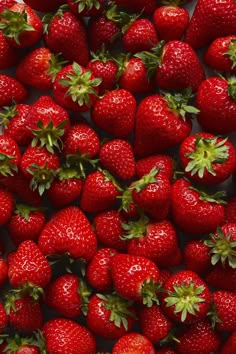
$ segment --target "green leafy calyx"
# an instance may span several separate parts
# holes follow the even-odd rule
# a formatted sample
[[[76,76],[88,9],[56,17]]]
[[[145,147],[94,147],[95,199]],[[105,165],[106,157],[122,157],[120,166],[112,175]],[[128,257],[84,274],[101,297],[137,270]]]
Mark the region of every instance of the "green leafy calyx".
[[[33,176],[30,182],[30,188],[34,191],[38,189],[39,194],[43,196],[44,191],[49,189],[53,181],[57,174],[57,170],[52,169],[48,168],[47,163],[42,167],[38,166],[40,165],[35,164],[31,164],[30,168],[26,170]]]
[[[157,294],[160,289],[161,283],[157,282],[154,282],[153,278],[151,278],[144,281],[141,287],[141,295],[143,299],[143,304],[147,306],[148,307],[152,307],[154,303],[159,304],[159,300],[158,299]]]
[[[149,173],[143,176],[140,180],[133,182],[130,188],[133,190],[134,189],[137,191],[135,192],[140,192],[144,189],[150,184],[153,183],[157,183],[157,181],[156,177],[158,174],[160,170],[161,169],[158,169],[154,166]]]
[[[148,78],[152,78],[155,73],[157,68],[161,65],[163,52],[165,41],[160,41],[155,47],[150,50],[152,51],[146,51],[140,52],[135,54],[135,57],[139,58],[142,60],[148,71],[147,72]]]
[[[228,48],[228,50],[222,55],[229,56],[230,60],[232,61],[232,65],[231,69],[234,69],[236,65],[236,39],[231,39]]]
[[[122,240],[129,240],[137,238],[138,239],[145,237],[147,231],[147,227],[149,223],[149,219],[145,216],[143,216],[137,221],[130,221],[127,225],[126,223],[122,223],[122,227],[125,231],[125,236],[122,237]]]
[[[11,175],[9,176],[13,176],[16,172],[17,174],[18,169],[15,163],[14,164],[15,157],[11,156],[6,154],[0,153],[0,175],[4,176],[5,177]]]

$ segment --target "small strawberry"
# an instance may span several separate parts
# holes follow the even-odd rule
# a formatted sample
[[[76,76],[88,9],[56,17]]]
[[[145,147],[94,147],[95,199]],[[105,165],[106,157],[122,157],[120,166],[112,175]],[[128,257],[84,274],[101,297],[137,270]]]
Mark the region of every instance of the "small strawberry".
[[[6,8],[0,15],[1,22],[0,23],[0,28],[3,34],[8,40],[11,45],[18,48],[22,48],[29,47],[37,43],[40,39],[43,33],[43,25],[41,20],[32,9],[28,6],[22,3],[15,3],[10,9]]]
[[[92,119],[96,126],[101,129],[110,134],[118,138],[125,138],[133,132],[135,120],[136,106],[136,101],[133,95],[128,91],[121,89],[117,89],[119,90],[114,90],[107,93],[100,99],[96,103],[92,112]]]
[[[189,23],[189,15],[187,10],[181,7],[175,6],[170,4],[170,5],[160,7],[156,9],[153,15],[153,20],[158,36],[161,40],[165,40],[166,42],[174,40],[181,40],[187,27]]]
[[[205,46],[211,41],[216,38],[233,34],[236,30],[236,24],[234,20],[236,13],[236,9],[234,0],[226,0],[223,2],[216,0],[202,0],[198,1],[188,27],[185,37],[185,41],[189,44],[195,49],[197,49]]]
[[[0,287],[2,287],[6,281],[8,277],[8,265],[6,261],[2,258],[0,256]]]
[[[132,12],[136,12],[138,13],[144,11],[142,12],[146,15],[151,15],[155,10],[157,6],[157,4],[156,0],[149,0],[148,2],[145,0],[132,0],[128,2],[125,0],[114,0],[117,5],[122,8],[124,8]]]
[[[209,249],[207,245],[206,246],[203,242],[196,240],[194,240],[187,243],[184,248],[184,258],[185,268],[194,272],[198,274],[206,273],[211,267],[211,257],[209,253]]]
[[[216,289],[220,289],[228,291],[235,291],[236,285],[236,270],[226,264],[225,266],[219,263],[213,267],[209,271],[205,276],[205,280],[209,286],[213,287]]]
[[[195,235],[214,232],[219,224],[221,224],[224,218],[224,208],[223,204],[226,202],[222,199],[222,192],[218,192],[212,195],[208,194],[193,187],[190,182],[183,178],[181,178],[172,184],[172,199],[171,206],[173,219],[177,226],[184,232],[191,235]]]
[[[18,170],[19,164],[20,166],[21,157],[21,153],[18,145],[15,140],[10,137],[5,135],[1,135],[0,138],[0,159],[1,163],[0,168],[0,176],[9,176],[7,175],[13,176]]]
[[[88,329],[97,335],[103,338],[108,339],[116,339],[121,337],[131,330],[136,318],[134,309],[131,302],[122,298],[115,294],[109,294],[105,295],[99,294],[94,294],[89,301],[88,306],[87,316],[86,320]]]
[[[163,285],[163,291],[161,299],[161,307],[165,314],[170,318],[178,322],[191,323],[196,322],[200,319],[205,317],[210,307],[211,295],[209,290],[207,286],[199,276],[195,273],[191,271],[186,270],[180,271],[170,277]]]
[[[234,354],[236,350],[236,331],[234,331],[227,340],[224,344],[222,348],[220,353],[223,354]]]
[[[4,11],[5,8],[9,8],[15,4],[16,4],[16,1],[14,0],[1,0],[0,7],[0,13]]]
[[[151,342],[144,336],[139,333],[135,332],[131,332],[123,336],[119,339],[116,342],[112,350],[112,354],[127,354],[131,353],[140,354],[155,354],[155,350]]]
[[[234,197],[230,198],[225,206],[225,214],[224,223],[236,223],[236,196],[232,196]]]
[[[26,240],[31,240],[36,241],[41,231],[45,224],[46,220],[44,213],[39,209],[23,204],[17,204],[15,208],[14,214],[11,218],[7,226],[7,230],[12,241],[17,246],[22,242]]]
[[[19,103],[23,101],[27,98],[28,94],[27,90],[19,81],[12,77],[8,75],[2,74],[0,74],[0,108],[11,105],[13,100],[17,103]]]
[[[173,159],[170,155],[164,154],[156,154],[158,155],[154,155],[138,160],[136,163],[136,173],[138,178],[140,179],[145,175],[149,174],[153,167],[155,167],[158,171],[159,169],[159,176],[163,174],[164,175],[168,178],[171,183],[173,177],[174,163]]]
[[[217,315],[215,326],[216,324],[216,329],[220,331],[235,331],[236,329],[236,294],[235,292],[223,291],[216,291],[212,293],[214,308],[216,312],[216,317]],[[213,322],[214,320],[214,312],[213,314]]]
[[[152,307],[153,303],[158,303],[157,294],[159,287],[159,271],[155,263],[148,259],[144,257],[137,256],[125,254],[119,254],[115,255],[112,259],[111,268],[112,278],[114,283],[114,287],[117,293],[121,296],[129,300],[139,302],[137,303],[142,303],[148,307]]]
[[[109,141],[102,146],[99,153],[99,159],[102,166],[104,168],[114,175],[118,178],[124,180],[128,180],[134,177],[135,173],[135,160],[131,144],[127,141],[119,139],[115,139]]]
[[[180,147],[179,156],[181,161],[182,167],[185,171],[185,176],[194,181],[206,185],[211,185],[218,184],[226,180],[233,173],[236,161],[236,156],[234,147],[226,138],[224,139],[204,132],[200,132],[187,137],[182,143]]]
[[[78,16],[94,17],[95,16],[99,15],[103,9],[103,0],[67,0],[67,4],[68,4],[71,11],[73,13]]]
[[[3,333],[5,330],[8,324],[8,317],[6,313],[5,309],[2,303],[0,301],[0,333]]]
[[[112,258],[118,252],[114,249],[110,248],[100,248],[91,260],[88,265],[86,271],[86,279],[90,285],[98,291],[102,293],[112,291],[113,284],[112,280],[110,267]]]
[[[66,0],[50,0],[50,2],[46,2],[39,0],[24,0],[25,3],[35,10],[43,12],[48,12],[57,10],[57,8],[61,5],[65,4]]]
[[[2,33],[1,31],[0,33],[0,70],[3,70],[8,69],[16,65],[19,59],[19,56],[17,50],[9,44],[7,40]],[[0,5],[1,7],[1,3]]]

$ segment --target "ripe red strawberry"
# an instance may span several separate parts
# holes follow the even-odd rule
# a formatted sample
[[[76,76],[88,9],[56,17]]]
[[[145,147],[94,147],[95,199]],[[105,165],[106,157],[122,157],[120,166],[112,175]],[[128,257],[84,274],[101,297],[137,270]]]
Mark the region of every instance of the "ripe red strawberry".
[[[129,92],[120,88],[119,90],[114,90],[107,93],[100,99],[96,103],[94,108],[92,112],[92,119],[96,126],[101,129],[108,133],[113,135],[118,138],[125,138],[133,132],[136,109],[136,101],[133,95]]]
[[[27,90],[19,81],[12,77],[4,74],[0,74],[0,108],[11,105],[13,100],[17,103],[19,103],[23,101],[27,98],[28,94]]]
[[[228,266],[227,263],[224,267],[222,264],[217,264],[209,270],[205,277],[205,280],[209,286],[213,287],[216,289],[220,289],[230,291],[235,291],[236,285],[236,271],[235,269]]]
[[[153,167],[156,167],[157,171],[159,168],[159,176],[163,174],[164,175],[168,178],[171,183],[173,177],[174,163],[173,159],[170,155],[164,154],[156,154],[158,155],[154,155],[138,160],[136,163],[136,173],[138,178],[141,179],[144,175],[149,174]]]
[[[144,11],[142,12],[146,15],[150,15],[153,13],[157,6],[156,0],[149,0],[148,2],[144,0],[132,0],[128,2],[125,0],[115,0],[115,2],[119,7],[124,8],[132,12],[136,12],[138,13]]]
[[[10,137],[15,140],[17,144],[21,146],[25,146],[29,144],[32,138],[32,133],[29,131],[28,126],[29,116],[28,114],[31,108],[28,104],[13,104],[12,106],[8,106],[4,107],[4,109],[0,114],[0,118],[1,124],[4,129],[4,135]]]
[[[27,287],[38,287],[43,288],[49,283],[51,276],[51,268],[47,260],[37,245],[31,240],[28,240],[21,243],[16,251],[8,261],[9,263],[9,268],[8,273],[10,284],[14,287],[18,287],[23,285]]]
[[[76,15],[89,17],[93,17],[99,15],[103,9],[103,0],[67,0],[67,4],[68,4],[71,11]]]
[[[97,99],[98,89],[99,84],[101,83],[101,79],[95,78],[91,71],[87,70],[76,62],[74,62],[73,65],[68,65],[63,68],[57,75],[53,84],[53,92],[56,102],[63,107],[72,111],[79,112],[83,112],[89,110],[91,106],[94,106]]]
[[[195,240],[194,240],[187,243],[184,248],[184,258],[185,268],[194,272],[198,274],[200,274],[204,273],[210,269],[211,267],[211,257],[209,253],[209,248],[203,242]]]
[[[161,307],[165,314],[170,318],[174,320],[179,322],[190,323],[196,322],[200,319],[205,317],[210,307],[211,295],[209,290],[207,286],[203,281],[196,273],[187,270],[183,270],[178,272],[170,277],[163,285],[164,292],[161,295]]]
[[[236,329],[236,294],[235,292],[223,291],[216,291],[212,294],[213,298],[213,302],[216,313],[216,315],[218,319],[218,322],[216,319],[216,329],[220,331],[235,331]]]
[[[1,226],[7,223],[10,219],[12,215],[14,207],[14,199],[13,194],[9,192],[1,187],[0,190],[0,226]]]
[[[221,339],[218,333],[212,329],[211,325],[207,319],[205,319],[191,325],[182,331],[182,332],[178,337],[178,342],[175,343],[175,347],[180,354],[188,354],[199,353],[204,354],[215,353],[219,351],[221,343]]]
[[[57,10],[57,8],[61,5],[65,4],[66,0],[50,0],[50,2],[46,2],[39,0],[24,0],[25,3],[35,10],[43,12],[48,12]]]
[[[20,164],[21,158],[21,153],[19,147],[16,142],[15,140],[8,136],[2,135],[0,137],[0,161],[1,159],[0,174],[2,176],[9,176],[7,175],[13,176],[17,171]]]
[[[236,156],[234,147],[227,139],[221,138],[208,133],[200,132],[187,137],[182,143],[180,147],[179,154],[180,160],[186,176],[196,182],[206,185],[211,185],[218,184],[226,180],[234,171],[236,160]]]
[[[172,203],[171,201],[172,215],[173,219],[177,226],[184,232],[191,235],[195,235],[213,232],[216,230],[217,226],[221,224],[224,218],[224,201],[222,198],[222,192],[218,192],[212,195],[206,193],[198,190],[193,187],[190,182],[183,178],[181,178],[172,184]]]
[[[39,237],[38,244],[41,251],[46,255],[62,254],[69,253],[72,258],[76,259],[81,258],[86,261],[89,261],[95,254],[97,247],[97,240],[92,228],[87,218],[79,208],[75,206],[70,206],[55,213],[45,226]]]
[[[195,109],[197,108],[188,105],[188,101],[192,96],[190,90],[186,90],[183,95],[178,93],[174,95],[168,94],[168,93],[163,96],[157,94],[149,96],[143,99],[139,105],[137,110],[134,143],[134,149],[136,154],[140,157],[145,157],[160,152],[164,151],[169,148],[180,144],[190,133],[192,128],[192,124],[190,120],[190,114],[199,112]]]
[[[4,11],[5,8],[9,8],[15,4],[16,4],[16,1],[14,0],[1,0],[0,7],[0,13]]]
[[[112,207],[116,202],[118,196],[120,195],[121,189],[114,179],[107,171],[103,170],[97,170],[97,171],[90,173],[87,177],[85,181],[83,186],[80,205],[83,211],[91,213],[96,213],[104,211]]]
[[[221,37],[214,40],[208,48],[205,54],[204,58],[204,62],[210,67],[215,70],[220,71],[227,72],[231,72],[235,73],[236,58],[235,53],[236,43],[235,45],[236,36],[232,35],[225,37]]]
[[[43,25],[41,20],[33,10],[28,6],[22,3],[17,3],[8,9],[6,8],[0,15],[1,20],[0,24],[0,28],[3,34],[11,45],[18,48],[22,48],[29,47],[37,43],[40,39],[43,33]]]
[[[159,271],[155,263],[148,259],[144,257],[137,256],[125,254],[119,254],[115,255],[112,259],[111,268],[112,278],[114,283],[114,287],[117,293],[121,296],[129,300],[139,302],[137,303],[142,303],[148,307],[151,307],[153,304],[158,302],[157,293],[159,286],[158,279],[159,281]]]
[[[61,7],[58,11],[53,17],[49,23],[47,27],[47,31],[44,38],[46,45],[52,52],[57,53],[61,53],[64,59],[68,60],[70,62],[75,62],[81,65],[86,66],[89,60],[89,54],[86,31],[84,23],[81,19],[78,18],[65,8]]]
[[[222,348],[220,353],[223,354],[234,354],[236,350],[236,331],[234,331],[230,336],[225,343],[224,342],[223,348]]]
[[[31,240],[36,241],[42,229],[45,224],[46,220],[44,213],[39,209],[23,204],[17,204],[15,208],[14,214],[11,218],[7,226],[7,230],[12,241],[17,246],[22,242],[26,240]]]
[[[110,248],[100,248],[91,260],[88,265],[86,271],[86,279],[90,285],[98,291],[102,293],[112,291],[113,284],[112,280],[110,267],[112,258],[118,252],[114,249]]]
[[[6,281],[8,277],[8,265],[6,261],[2,258],[0,256],[0,286],[2,287]]]
[[[26,85],[36,88],[40,90],[49,90],[52,88],[53,82],[57,74],[60,70],[65,62],[56,55],[52,54],[50,50],[44,47],[40,47],[33,50],[28,54],[22,60],[17,67],[16,74],[16,78],[21,82]]]
[[[211,41],[216,38],[233,34],[236,30],[235,15],[236,17],[236,9],[234,0],[227,0],[222,2],[217,0],[201,0],[198,1],[188,27],[185,37],[185,41],[190,44],[193,48],[197,49],[205,46]]]
[[[116,342],[112,350],[112,354],[127,354],[131,353],[140,354],[155,354],[155,351],[153,346],[151,342],[144,336],[139,333],[135,332],[134,332],[126,334],[116,341]]]
[[[110,339],[115,339],[121,337],[131,330],[136,318],[134,309],[131,302],[122,298],[115,294],[109,294],[105,295],[101,294],[94,294],[89,301],[88,306],[87,318],[86,319],[88,329],[97,335],[103,338]]]
[[[11,353],[14,353],[14,351],[18,354],[39,354],[39,352],[38,347],[28,344],[32,341],[28,338],[18,338],[20,337],[16,335],[15,340],[14,338],[9,340],[8,339],[8,343],[5,348],[6,349],[11,350]],[[17,349],[17,353],[16,351]]]
[[[154,353],[158,354],[177,354],[172,348],[168,347],[163,347],[165,348],[161,348]]]
[[[1,31],[0,34],[0,70],[8,69],[16,65],[19,59],[19,56],[17,50],[9,44],[7,40],[2,33]],[[1,7],[1,3],[0,5]]]
[[[135,160],[132,147],[128,141],[119,139],[115,139],[110,141],[109,141],[102,146],[99,153],[99,159],[102,166],[104,168],[114,175],[118,178],[124,180],[128,180],[134,177],[135,173]]]
[[[126,223],[126,219],[116,210],[109,210],[104,212],[96,214],[94,221],[94,228],[99,242],[104,246],[113,248],[116,250],[121,252],[127,250],[127,245],[122,238],[124,235],[124,229],[122,228],[122,224]]]
[[[230,198],[225,206],[225,214],[224,223],[236,223],[236,196],[235,196],[231,198]]]
[[[200,112],[197,117],[199,123],[203,129],[212,133],[228,133],[236,129],[236,108],[235,81],[234,77],[228,80],[228,81],[223,78],[219,77],[210,77],[202,82],[199,88],[196,99],[196,104]]]
[[[148,70],[150,76],[154,75],[156,84],[159,87],[163,90],[174,90],[178,91],[190,88],[195,92],[205,77],[205,73],[197,55],[191,47],[191,46],[186,43],[176,40],[166,43],[162,41],[149,52],[146,51],[138,53],[135,56],[143,60],[144,63]]]
[[[6,313],[5,309],[2,303],[0,301],[0,333],[3,333],[5,330],[8,324],[8,317]]]
[[[58,354],[63,354],[67,352],[73,354],[71,353],[96,354],[96,342],[94,337],[88,329],[71,320],[60,318],[56,318],[46,322],[43,327],[43,335],[45,339],[46,343],[46,350],[50,353],[56,352]]]

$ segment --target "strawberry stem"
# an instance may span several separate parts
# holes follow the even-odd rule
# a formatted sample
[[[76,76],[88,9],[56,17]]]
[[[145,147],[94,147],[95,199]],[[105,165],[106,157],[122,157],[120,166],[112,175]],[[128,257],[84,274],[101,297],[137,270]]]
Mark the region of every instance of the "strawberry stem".
[[[134,189],[137,191],[135,192],[139,192],[146,188],[150,183],[157,183],[157,181],[156,177],[160,170],[160,168],[158,169],[154,166],[149,173],[143,176],[140,180],[133,182],[130,188],[133,190]]]
[[[100,9],[101,5],[101,3],[97,0],[74,0],[73,3],[73,4],[77,4],[78,2],[78,12],[79,14],[86,9],[87,12],[91,10],[94,6],[98,11]]]
[[[42,167],[41,167],[36,164],[31,164],[30,168],[26,170],[33,176],[30,182],[30,188],[34,191],[38,189],[40,195],[43,195],[44,191],[49,189],[53,181],[56,176],[58,171],[48,168],[47,163]]]
[[[157,296],[157,292],[159,291],[161,284],[161,283],[153,281],[153,277],[149,279],[144,281],[141,287],[141,294],[143,298],[143,304],[147,306],[148,307],[152,307],[154,303],[159,304],[159,301]]]
[[[6,154],[0,153],[0,175],[4,176],[5,177],[9,175],[12,176],[16,173],[17,173],[18,169],[14,162],[11,160],[13,160],[16,158],[12,156]]]
[[[232,65],[231,69],[234,69],[236,65],[236,39],[232,39],[231,38],[230,43],[228,47],[228,51],[227,51],[222,55],[229,56],[230,60],[232,61]]]

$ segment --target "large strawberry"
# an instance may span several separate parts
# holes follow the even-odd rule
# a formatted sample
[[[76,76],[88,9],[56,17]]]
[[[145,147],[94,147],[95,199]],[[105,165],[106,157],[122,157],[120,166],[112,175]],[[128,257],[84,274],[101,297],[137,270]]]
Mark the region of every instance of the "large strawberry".
[[[0,159],[1,163],[0,168],[0,175],[1,177],[11,175],[9,176],[13,176],[18,170],[21,160],[21,153],[19,147],[15,141],[15,140],[8,136],[2,135],[0,137]]]
[[[19,54],[16,49],[9,44],[7,40],[2,33],[1,31],[0,33],[0,70],[2,70],[10,68],[16,65],[19,59]]]
[[[185,41],[191,45],[195,49],[203,47],[207,45],[211,41],[216,38],[233,34],[236,30],[236,25],[235,21],[236,11],[235,1],[233,0],[217,1],[219,0],[199,0],[196,6],[188,28],[185,37]]]
[[[27,97],[28,96],[28,92],[27,90],[19,81],[12,77],[8,75],[2,74],[0,74],[0,108],[5,107],[3,106],[8,106],[12,105],[13,101],[13,100],[17,103],[23,102]]]
[[[155,354],[155,350],[154,347],[150,341],[144,336],[139,333],[135,332],[131,332],[123,336],[119,339],[117,341],[114,346],[112,350],[112,354],[127,354],[131,353],[140,354]]]

